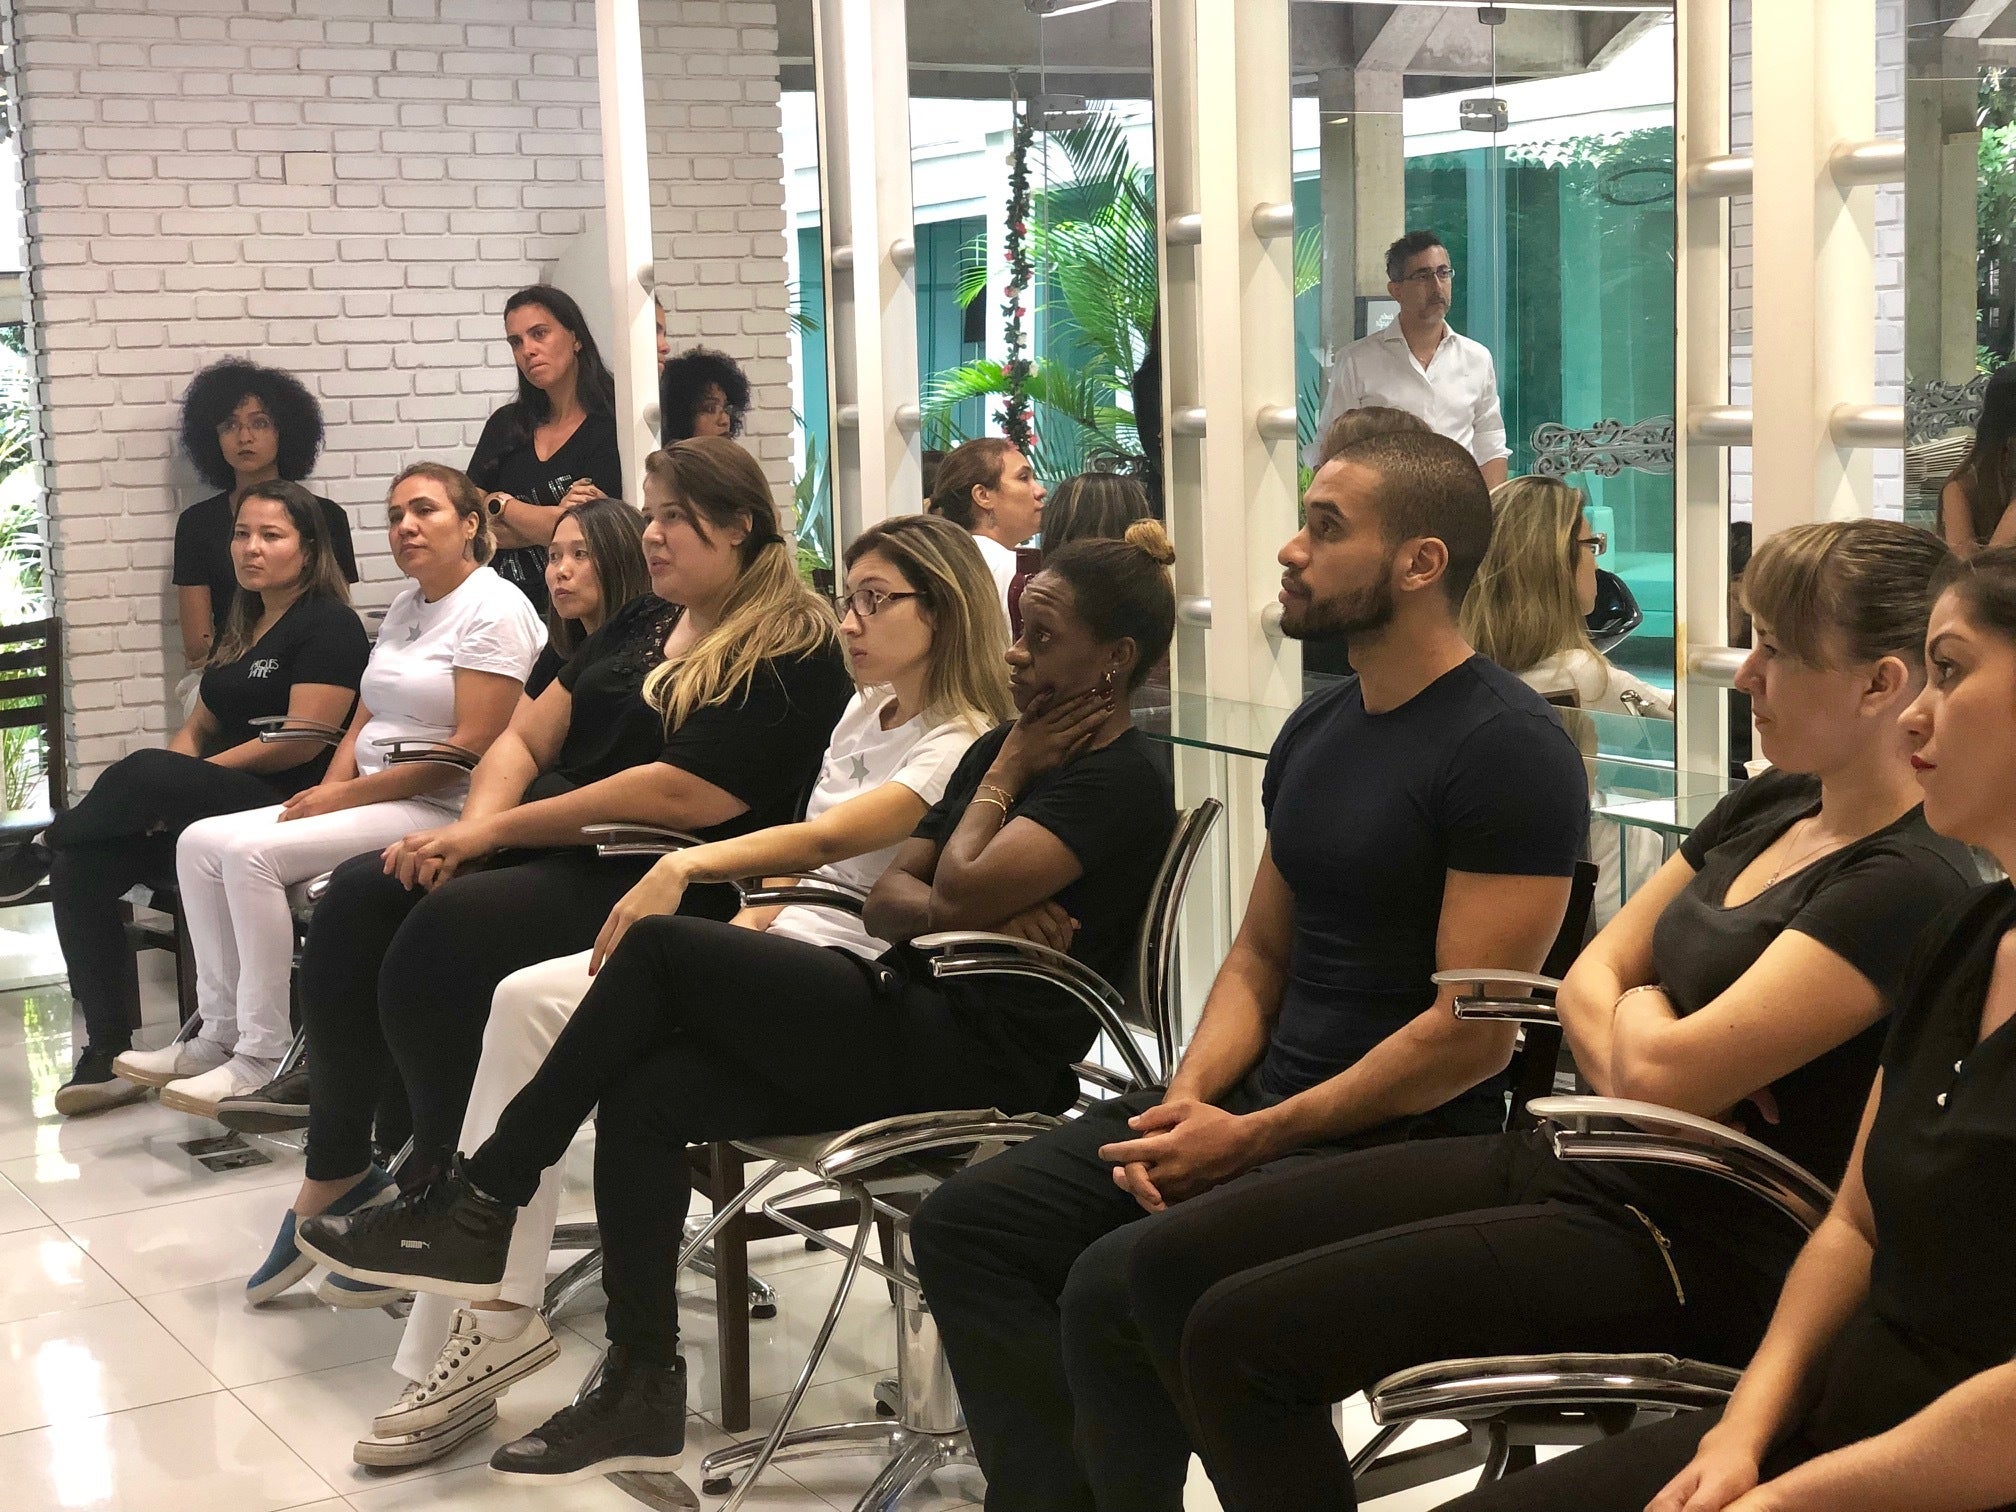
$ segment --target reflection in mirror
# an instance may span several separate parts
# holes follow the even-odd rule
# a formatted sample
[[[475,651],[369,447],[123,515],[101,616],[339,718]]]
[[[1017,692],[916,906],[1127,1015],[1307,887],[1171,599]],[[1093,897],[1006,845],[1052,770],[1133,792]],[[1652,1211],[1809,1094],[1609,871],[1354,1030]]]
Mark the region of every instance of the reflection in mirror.
[[[1160,358],[1154,350],[1159,274],[1153,177],[1151,7],[1145,0],[1060,4],[1055,0],[906,0],[920,386],[927,479],[936,453],[984,436],[1003,436],[1025,452],[1047,491],[1086,471],[1136,476],[1160,513]],[[1018,516],[995,531],[1012,548],[1039,522]]]
[[[826,324],[826,256],[823,243],[818,118],[815,100],[812,0],[777,0],[782,130],[784,245],[789,295],[787,341],[791,365],[793,504],[801,567],[810,570],[830,569],[838,559],[829,464],[831,443]]]
[[[1586,535],[1605,542],[1596,634],[1613,641],[1607,656],[1663,692],[1672,688],[1674,617],[1674,304],[1673,33],[1671,4],[1485,6],[1294,1],[1291,118],[1294,161],[1297,405],[1305,470],[1319,460],[1323,419],[1360,404],[1405,408],[1471,448],[1488,474],[1559,476],[1587,492]],[[1388,268],[1388,248],[1417,230],[1436,239],[1402,244],[1398,270]],[[1324,671],[1322,649],[1307,647],[1308,665]]]
[[[1939,530],[1961,552],[2016,539],[2016,472],[2009,443],[2016,434],[2016,389],[2008,378],[1992,385],[1990,375],[2009,362],[2016,339],[2016,80],[2016,9],[1949,0],[1912,0],[1907,13],[1905,244],[1906,520]]]

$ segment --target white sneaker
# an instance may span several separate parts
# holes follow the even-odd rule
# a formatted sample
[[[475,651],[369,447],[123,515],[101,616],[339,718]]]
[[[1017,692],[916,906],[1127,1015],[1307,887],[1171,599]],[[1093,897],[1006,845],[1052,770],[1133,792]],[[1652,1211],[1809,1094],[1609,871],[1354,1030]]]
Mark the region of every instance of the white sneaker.
[[[374,1468],[405,1468],[428,1463],[444,1456],[468,1439],[490,1428],[497,1421],[498,1409],[494,1399],[467,1402],[463,1411],[435,1426],[409,1433],[381,1434],[376,1431],[357,1441],[353,1449],[353,1459],[359,1464]]]
[[[452,1332],[426,1379],[408,1385],[397,1403],[373,1419],[373,1438],[408,1438],[460,1416],[475,1402],[495,1400],[512,1384],[556,1359],[560,1348],[545,1320],[533,1311],[521,1332],[511,1339],[499,1339],[483,1327],[487,1312],[463,1307],[456,1312]]]
[[[129,1050],[116,1057],[113,1063],[113,1073],[123,1079],[146,1087],[164,1087],[170,1082],[196,1076],[220,1066],[230,1059],[230,1052],[216,1042],[200,1037],[171,1044],[155,1050]]]
[[[253,1091],[271,1081],[279,1066],[279,1058],[263,1059],[234,1055],[223,1063],[199,1074],[172,1081],[161,1089],[160,1100],[163,1106],[205,1117],[215,1118],[219,1101]]]

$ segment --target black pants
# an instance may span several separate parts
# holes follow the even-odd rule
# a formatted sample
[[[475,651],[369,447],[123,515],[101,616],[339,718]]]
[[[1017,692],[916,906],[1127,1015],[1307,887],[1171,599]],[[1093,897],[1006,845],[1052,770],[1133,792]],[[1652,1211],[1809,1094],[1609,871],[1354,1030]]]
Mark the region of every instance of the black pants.
[[[1127,1280],[1132,1249],[1172,1214],[1150,1217],[1112,1181],[1110,1166],[1095,1155],[1100,1145],[1131,1137],[1124,1120],[1161,1100],[1157,1089],[1103,1103],[1054,1131],[963,1172],[927,1199],[912,1226],[916,1262],[958,1386],[993,1512],[1074,1512],[1095,1507],[1179,1508],[1190,1442],[1130,1316]],[[1334,1145],[1298,1152],[1174,1211],[1212,1202],[1265,1172],[1293,1168],[1342,1148]],[[1383,1126],[1360,1137],[1367,1144],[1455,1132],[1433,1119]],[[1223,1101],[1234,1112],[1248,1112],[1266,1102],[1251,1080]]]
[[[43,836],[51,852],[50,886],[53,917],[75,1002],[82,1008],[90,1046],[118,1053],[127,1049],[140,1018],[138,971],[121,916],[120,900],[131,888],[144,883],[172,885],[175,877],[175,844],[182,830],[199,819],[261,807],[276,802],[277,792],[264,778],[175,752],[151,749],[134,752],[107,768],[74,807],[56,816]]]
[[[652,864],[649,858],[599,858],[586,849],[508,853],[493,868],[457,877],[431,892],[405,888],[386,874],[376,851],[338,866],[314,914],[302,957],[300,985],[313,1079],[307,1161],[309,1179],[333,1180],[361,1173],[370,1162],[372,1117],[382,1091],[394,1074],[404,1084],[417,1158],[432,1161],[454,1149],[480,1057],[483,1033],[496,985],[517,969],[590,948],[613,906]],[[709,887],[689,891],[689,907],[732,909],[733,890]]]
[[[686,1147],[719,1140],[829,1131],[907,1112],[969,1107],[1054,1111],[1071,1100],[1065,1068],[1040,1064],[973,1027],[985,1010],[976,993],[958,994],[842,952],[677,915],[638,922],[603,968],[536,1075],[503,1112],[494,1133],[467,1162],[467,1176],[482,1192],[521,1206],[531,1199],[543,1171],[561,1159],[579,1126],[597,1109],[595,1192],[604,1260],[608,1339],[646,1360],[667,1364],[676,1352],[678,1335],[675,1261],[690,1197]]]
[[[1557,1159],[1538,1135],[1505,1135],[1409,1143],[1304,1163],[1176,1208],[1133,1247],[1128,1280],[1133,1316],[1228,1512],[1288,1506],[1342,1511],[1356,1506],[1348,1463],[1331,1425],[1330,1406],[1399,1369],[1447,1358],[1559,1351],[1676,1351],[1742,1365],[1767,1324],[1777,1288],[1761,1275],[1732,1292],[1729,1277],[1750,1275],[1670,1232],[1671,1263],[1646,1219]],[[1123,1487],[1104,1507],[1160,1507]]]

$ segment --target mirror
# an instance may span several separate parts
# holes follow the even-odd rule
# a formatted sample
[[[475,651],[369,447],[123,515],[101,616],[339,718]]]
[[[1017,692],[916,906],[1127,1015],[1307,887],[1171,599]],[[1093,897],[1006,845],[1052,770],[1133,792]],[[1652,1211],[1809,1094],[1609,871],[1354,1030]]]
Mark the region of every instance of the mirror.
[[[839,559],[832,500],[826,269],[821,193],[819,117],[815,89],[813,0],[777,0],[783,213],[787,303],[786,328],[779,338],[790,362],[792,503],[802,569],[832,570]]]
[[[1971,456],[1991,373],[2009,361],[2016,346],[2016,100],[2016,10],[1953,0],[1910,0],[1903,107],[1906,146],[1904,324],[1906,432],[1903,484],[1904,518],[1946,534],[1951,544],[1969,549],[1994,536],[2008,510],[2012,478],[2006,451],[1986,469],[1977,469]],[[1981,470],[1988,471],[1987,491],[1976,493]]]
[[[1005,436],[1024,450],[1052,494],[1070,476],[1092,470],[1138,477],[1160,512],[1160,356],[1153,351],[1159,279],[1154,193],[1151,6],[1143,0],[1015,0],[979,7],[962,0],[906,0],[919,369],[927,479],[933,454],[982,436]]]
[[[1299,0],[1292,4],[1291,141],[1294,163],[1297,408],[1305,468],[1315,460],[1324,409],[1374,401],[1414,410],[1486,458],[1500,450],[1442,367],[1433,385],[1394,328],[1406,290],[1390,286],[1386,249],[1408,230],[1433,230],[1442,250],[1413,257],[1417,274],[1448,266],[1452,278],[1437,290],[1423,286],[1422,330],[1442,322],[1489,355],[1510,475],[1560,476],[1588,494],[1587,528],[1607,541],[1599,563],[1643,616],[1607,653],[1613,662],[1663,689],[1672,688],[1674,619],[1674,35],[1671,4],[1401,5]],[[1432,333],[1419,339],[1436,364],[1446,360]]]

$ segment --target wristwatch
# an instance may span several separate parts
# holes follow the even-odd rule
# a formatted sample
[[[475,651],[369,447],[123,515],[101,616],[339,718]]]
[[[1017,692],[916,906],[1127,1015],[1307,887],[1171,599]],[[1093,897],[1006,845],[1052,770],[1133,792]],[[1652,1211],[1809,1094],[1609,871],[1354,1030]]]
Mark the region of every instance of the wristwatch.
[[[498,492],[488,496],[485,502],[485,507],[490,518],[495,519],[501,516],[508,495]]]

